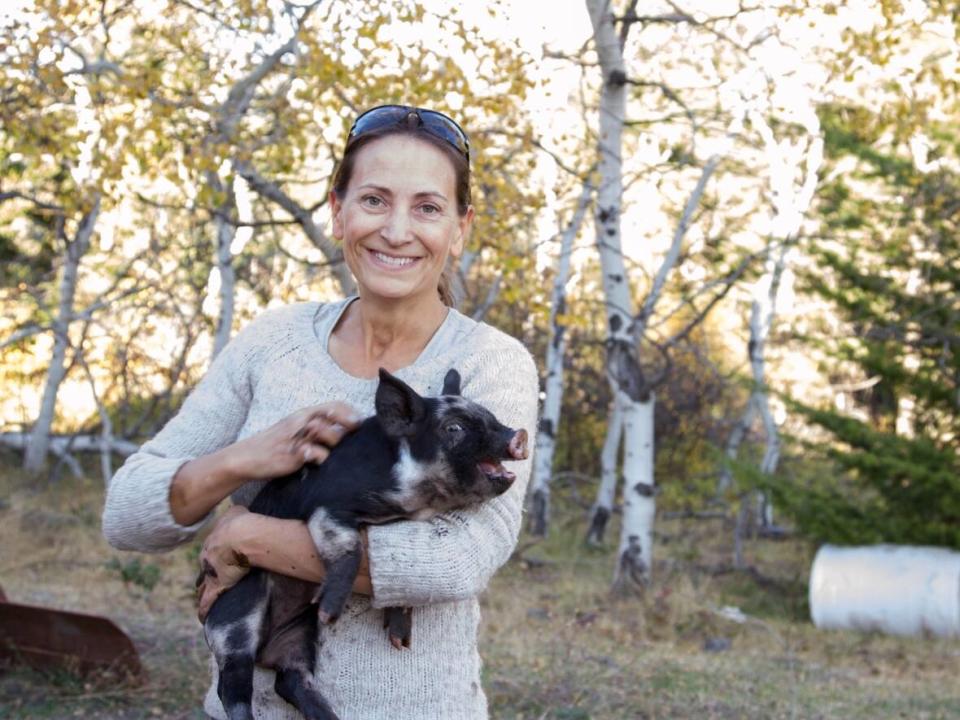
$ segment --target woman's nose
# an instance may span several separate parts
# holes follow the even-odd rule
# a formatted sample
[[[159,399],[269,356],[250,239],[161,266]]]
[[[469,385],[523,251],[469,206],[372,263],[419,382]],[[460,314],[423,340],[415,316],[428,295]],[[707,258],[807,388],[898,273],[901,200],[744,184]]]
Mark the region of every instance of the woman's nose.
[[[382,238],[389,243],[394,245],[403,244],[412,240],[412,227],[409,219],[406,213],[400,209],[396,209],[387,216],[380,232]]]

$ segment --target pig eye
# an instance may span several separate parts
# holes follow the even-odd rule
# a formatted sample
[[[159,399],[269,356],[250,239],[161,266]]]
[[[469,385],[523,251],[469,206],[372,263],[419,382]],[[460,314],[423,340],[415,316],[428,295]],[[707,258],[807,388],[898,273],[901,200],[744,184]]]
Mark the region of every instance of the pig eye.
[[[450,435],[457,435],[463,433],[463,428],[460,424],[455,422],[452,422],[445,426],[445,431]]]

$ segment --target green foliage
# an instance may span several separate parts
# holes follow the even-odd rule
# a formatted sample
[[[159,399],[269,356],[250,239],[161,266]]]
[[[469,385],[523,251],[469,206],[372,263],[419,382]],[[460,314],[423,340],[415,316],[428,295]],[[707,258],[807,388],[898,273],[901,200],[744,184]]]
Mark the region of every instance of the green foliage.
[[[822,465],[787,481],[772,479],[770,488],[780,504],[812,537],[835,542],[896,542],[960,547],[960,240],[956,231],[960,177],[946,164],[921,172],[912,160],[908,147],[890,130],[895,121],[884,112],[828,105],[822,112],[830,161],[852,163],[853,171],[835,175],[825,188],[820,210],[831,235],[811,242],[808,248],[816,263],[801,279],[806,289],[827,301],[842,321],[845,332],[822,341],[831,378],[855,386],[847,413],[794,401],[793,409],[825,433],[831,442],[805,442],[800,446]],[[956,161],[957,138],[952,128],[933,126],[931,134],[939,138],[935,153]]]
[[[161,578],[161,570],[159,566],[148,562],[144,563],[138,558],[133,558],[122,562],[117,558],[112,558],[106,564],[107,569],[118,574],[124,583],[141,588],[148,593],[153,590]]]

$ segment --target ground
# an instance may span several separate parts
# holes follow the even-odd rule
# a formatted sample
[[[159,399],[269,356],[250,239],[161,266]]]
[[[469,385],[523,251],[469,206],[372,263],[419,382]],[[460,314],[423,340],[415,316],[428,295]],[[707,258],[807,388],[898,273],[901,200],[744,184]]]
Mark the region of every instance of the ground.
[[[723,521],[673,521],[661,525],[654,582],[642,597],[612,598],[608,591],[612,562],[611,548],[592,549],[581,544],[583,518],[580,509],[559,507],[548,542],[521,537],[520,550],[482,596],[481,653],[484,659],[484,682],[494,720],[623,720],[637,718],[750,718],[937,719],[960,718],[960,644],[955,640],[909,639],[817,630],[809,623],[805,584],[813,549],[801,540],[751,542],[747,553],[756,573],[724,572],[730,532]],[[147,671],[147,681],[135,686],[13,668],[0,673],[0,718],[22,719],[85,718],[124,720],[138,718],[203,719],[199,704],[207,683],[207,651],[192,610],[197,544],[166,555],[148,556],[115,552],[99,537],[102,481],[64,476],[53,482],[0,468],[0,582],[12,601],[108,615],[133,637]],[[736,607],[746,618],[731,619],[729,607]]]

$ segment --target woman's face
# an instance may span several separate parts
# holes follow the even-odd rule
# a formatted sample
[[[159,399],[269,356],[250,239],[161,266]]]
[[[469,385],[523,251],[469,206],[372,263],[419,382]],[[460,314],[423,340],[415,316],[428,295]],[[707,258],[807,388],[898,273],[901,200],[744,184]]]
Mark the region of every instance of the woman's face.
[[[455,169],[444,153],[428,142],[404,135],[390,135],[371,142],[358,152],[349,184],[343,197],[338,199],[332,192],[333,235],[343,243],[345,259],[362,292],[369,296],[398,300],[432,296],[437,297],[437,286],[448,256],[459,257],[473,218],[472,207],[463,218],[458,213],[455,190]]]

